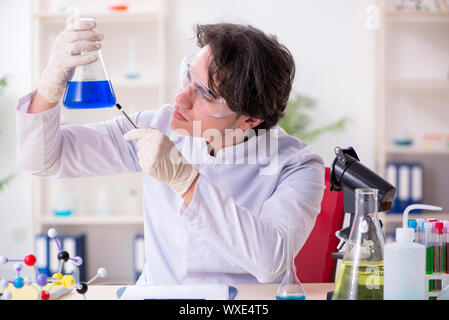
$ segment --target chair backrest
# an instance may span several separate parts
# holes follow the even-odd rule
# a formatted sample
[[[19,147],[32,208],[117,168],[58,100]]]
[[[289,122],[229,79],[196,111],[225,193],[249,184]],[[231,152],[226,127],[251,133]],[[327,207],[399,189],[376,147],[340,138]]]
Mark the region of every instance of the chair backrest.
[[[326,168],[325,173],[325,183],[326,187],[321,205],[321,211],[318,216],[314,227],[306,242],[298,254],[295,258],[295,262],[298,277],[302,283],[314,283],[333,282],[336,260],[329,255],[335,251],[339,241],[335,234],[342,226],[344,217],[343,196],[343,192],[330,192],[330,168]]]

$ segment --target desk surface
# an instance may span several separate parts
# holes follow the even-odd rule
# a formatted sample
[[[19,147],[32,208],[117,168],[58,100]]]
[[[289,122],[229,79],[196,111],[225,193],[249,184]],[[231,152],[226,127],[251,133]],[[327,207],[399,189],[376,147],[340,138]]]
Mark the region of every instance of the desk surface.
[[[237,294],[234,300],[274,300],[275,298],[277,289],[280,284],[239,284],[233,285],[237,290]],[[112,300],[117,299],[116,292],[122,286],[118,285],[97,285],[99,286],[91,285],[86,295],[86,299],[91,300]],[[326,298],[327,292],[332,291],[334,287],[334,283],[304,283],[303,285],[306,292],[306,296],[308,300],[325,300]],[[64,300],[82,300],[83,296],[75,292],[74,292],[60,298]]]

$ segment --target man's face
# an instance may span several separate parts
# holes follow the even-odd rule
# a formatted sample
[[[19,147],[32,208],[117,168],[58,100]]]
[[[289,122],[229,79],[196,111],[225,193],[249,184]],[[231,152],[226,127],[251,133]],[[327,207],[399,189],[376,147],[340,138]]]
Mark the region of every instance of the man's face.
[[[175,101],[175,107],[170,122],[172,129],[177,130],[178,133],[191,136],[199,136],[207,139],[205,131],[219,131],[224,137],[225,129],[234,129],[241,128],[243,123],[247,117],[240,117],[235,113],[219,118],[213,116],[204,111],[206,103],[209,110],[221,102],[216,101],[206,101],[201,95],[201,90],[196,90],[195,85],[208,84],[208,71],[210,55],[209,46],[204,46],[195,57],[191,66],[191,73],[195,75],[190,78],[190,86],[180,90],[176,96]]]

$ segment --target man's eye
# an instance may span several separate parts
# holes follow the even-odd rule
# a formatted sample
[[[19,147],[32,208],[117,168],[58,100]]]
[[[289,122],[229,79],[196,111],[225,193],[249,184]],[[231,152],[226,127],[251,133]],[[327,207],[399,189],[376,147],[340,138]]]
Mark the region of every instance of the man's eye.
[[[202,98],[209,102],[214,102],[214,101],[213,97],[210,96],[204,88],[199,85],[195,85],[196,91],[199,91]]]

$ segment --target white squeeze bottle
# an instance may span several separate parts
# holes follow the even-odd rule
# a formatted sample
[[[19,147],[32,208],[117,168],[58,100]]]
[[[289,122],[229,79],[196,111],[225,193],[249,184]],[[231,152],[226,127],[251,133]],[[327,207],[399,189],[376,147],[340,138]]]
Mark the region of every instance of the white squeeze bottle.
[[[412,210],[416,209],[435,210],[442,210],[442,208],[434,206],[419,204],[407,206],[404,212],[403,217],[403,228],[396,228],[396,242],[386,244],[384,250],[384,300],[425,300],[425,291],[426,248],[424,245],[414,242],[415,237],[414,228],[408,228],[408,213]]]

